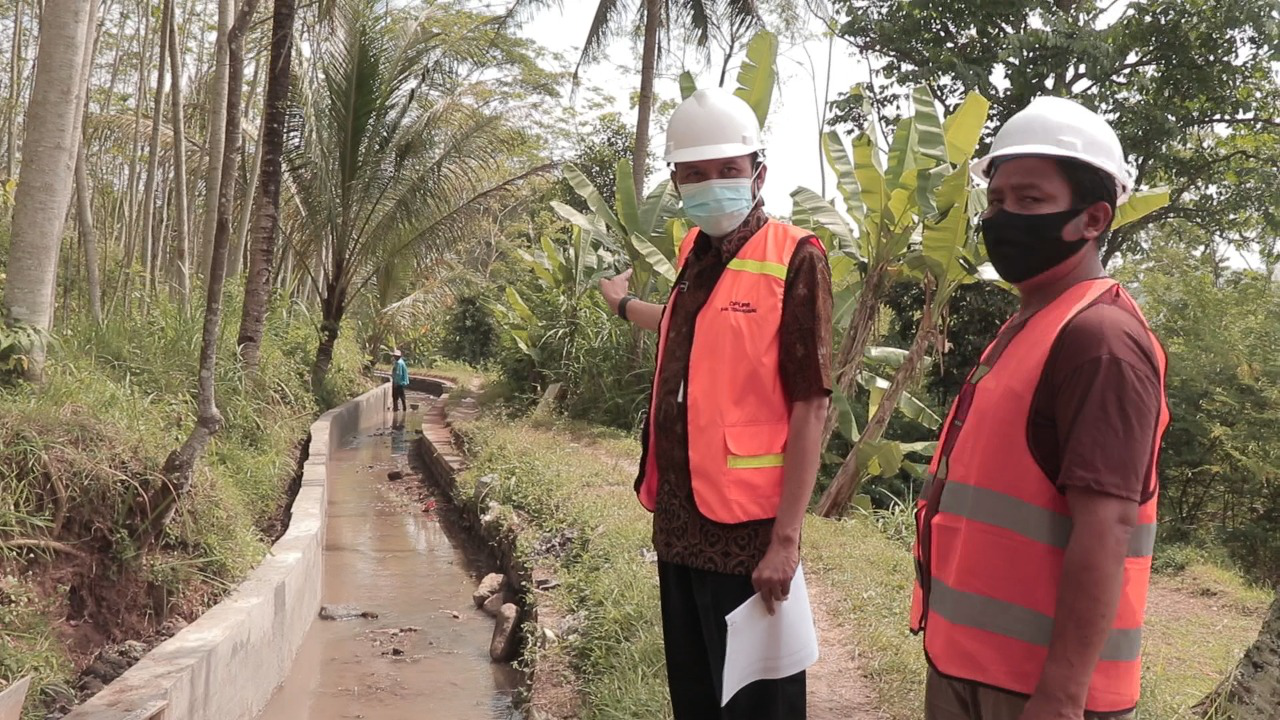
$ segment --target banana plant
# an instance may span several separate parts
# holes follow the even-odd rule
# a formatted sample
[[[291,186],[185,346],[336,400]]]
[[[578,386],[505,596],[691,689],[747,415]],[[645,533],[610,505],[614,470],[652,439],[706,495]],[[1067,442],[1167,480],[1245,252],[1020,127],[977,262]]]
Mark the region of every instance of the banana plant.
[[[895,409],[906,410],[916,405],[905,390],[918,373],[937,323],[922,317],[922,330],[889,381],[863,371],[865,354],[879,327],[879,309],[892,283],[914,276],[925,285],[928,311],[944,307],[955,287],[976,277],[977,262],[965,251],[970,245],[969,222],[971,188],[968,171],[990,104],[980,95],[972,92],[955,112],[944,120],[929,89],[920,86],[912,94],[912,114],[899,121],[887,148],[877,142],[871,128],[854,137],[849,151],[837,133],[828,133],[823,142],[829,164],[835,171],[845,210],[844,217],[825,199],[803,188],[793,193],[794,215],[821,228],[820,233],[831,238],[837,330],[842,339],[834,368],[837,394],[850,397],[858,385],[868,388],[872,400],[866,427],[853,438],[854,446],[818,507],[824,516],[843,512],[865,472],[873,467],[882,474],[896,473],[906,460],[903,453],[883,440],[883,433]],[[840,403],[834,403],[824,430],[824,444],[841,424]],[[931,428],[941,424],[932,411],[907,413]],[[856,269],[837,273],[837,264]]]
[[[892,381],[879,380],[870,393],[869,420],[816,509],[825,517],[841,514],[856,497],[861,481],[873,475],[890,476],[903,469],[920,476],[923,466],[907,461],[906,455],[932,453],[934,444],[903,445],[882,439],[895,408],[911,405],[906,391],[924,369],[927,351],[938,343],[942,318],[955,291],[964,284],[979,281],[978,267],[987,261],[977,230],[986,205],[986,191],[973,186],[969,166],[990,106],[978,93],[970,94],[956,112],[942,122],[929,91],[919,87],[913,94],[916,158],[941,159],[933,167],[918,166],[916,201],[919,226],[899,268],[900,276],[920,282],[926,299],[911,345],[898,359]],[[1137,193],[1118,211],[1113,227],[1121,227],[1167,204],[1168,192],[1161,189]],[[935,429],[934,416],[926,424]],[[911,153],[909,137],[905,152]]]
[[[576,225],[570,229],[568,243],[562,248],[546,235],[541,238],[538,249],[533,251],[518,250],[517,254],[538,280],[543,296],[553,298],[554,311],[558,317],[574,319],[582,299],[593,289],[600,278],[614,271],[617,265],[619,249],[607,233],[593,233]],[[505,304],[491,301],[486,303],[501,328],[508,334],[521,350],[536,362],[542,359],[538,347],[546,323],[533,312],[528,304],[515,288],[509,286],[505,292]]]

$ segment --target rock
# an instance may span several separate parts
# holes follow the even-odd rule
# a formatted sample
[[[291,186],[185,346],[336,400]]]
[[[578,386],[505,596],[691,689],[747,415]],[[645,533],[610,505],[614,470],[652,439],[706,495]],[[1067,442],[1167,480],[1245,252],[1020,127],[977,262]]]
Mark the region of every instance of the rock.
[[[507,593],[503,591],[494,594],[483,603],[482,610],[488,615],[492,617],[498,617],[500,610],[503,605],[508,604],[510,600]]]
[[[501,574],[495,573],[491,573],[483,579],[473,594],[472,598],[474,603],[477,608],[481,608],[489,598],[502,591],[505,581],[505,577]]]
[[[186,628],[188,624],[185,620],[180,617],[174,617],[164,622],[160,628],[160,634],[171,637],[177,634]]]
[[[403,471],[399,470],[394,470],[387,473],[388,480],[393,481],[398,481],[403,479],[404,475]]]
[[[508,603],[501,606],[491,641],[490,654],[492,660],[496,662],[509,662],[514,659],[518,647],[517,638],[519,608],[514,604]]]
[[[90,676],[81,679],[79,686],[80,691],[87,696],[92,696],[102,691],[106,687],[102,681],[95,677]]]
[[[370,619],[376,619],[379,617],[378,613],[370,611],[365,611],[351,605],[325,605],[320,609],[319,617],[323,620],[339,621],[359,618]]]
[[[399,648],[394,647],[383,654],[389,655],[395,657],[399,657],[404,655],[404,651]]]
[[[147,646],[141,642],[133,640],[129,640],[122,644],[120,648],[121,655],[135,662],[140,660],[148,651]]]

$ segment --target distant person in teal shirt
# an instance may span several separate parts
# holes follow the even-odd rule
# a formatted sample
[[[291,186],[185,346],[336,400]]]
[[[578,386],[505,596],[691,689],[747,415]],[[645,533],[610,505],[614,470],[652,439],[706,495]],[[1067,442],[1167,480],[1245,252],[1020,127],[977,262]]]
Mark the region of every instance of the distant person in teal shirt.
[[[409,372],[401,352],[397,348],[392,354],[395,359],[392,374],[393,408],[393,413],[402,409],[407,410],[406,389],[410,383]]]

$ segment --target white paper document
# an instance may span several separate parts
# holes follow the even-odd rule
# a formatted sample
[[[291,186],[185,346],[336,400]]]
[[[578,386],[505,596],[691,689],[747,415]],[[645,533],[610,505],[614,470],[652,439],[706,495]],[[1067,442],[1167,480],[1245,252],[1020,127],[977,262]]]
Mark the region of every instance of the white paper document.
[[[785,678],[808,668],[819,659],[819,647],[808,594],[801,565],[792,580],[789,599],[776,605],[776,615],[770,616],[760,595],[756,594],[726,617],[728,629],[722,692],[722,707],[742,688],[755,680]]]

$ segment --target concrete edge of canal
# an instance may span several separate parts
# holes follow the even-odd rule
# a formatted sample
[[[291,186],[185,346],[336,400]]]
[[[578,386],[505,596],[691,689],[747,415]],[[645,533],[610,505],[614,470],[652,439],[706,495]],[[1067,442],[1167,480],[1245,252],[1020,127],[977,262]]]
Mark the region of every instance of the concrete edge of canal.
[[[384,384],[320,416],[312,425],[308,453],[288,530],[272,547],[262,562],[237,588],[188,627],[159,646],[101,692],[67,716],[67,720],[248,720],[257,716],[285,677],[321,604],[322,558],[326,521],[326,477],[329,448],[375,419],[380,421],[390,405],[390,385]]]
[[[533,533],[532,526],[519,511],[490,500],[486,483],[482,480],[472,495],[462,492],[455,480],[467,467],[465,451],[453,428],[454,423],[476,417],[480,409],[474,400],[464,400],[455,407],[446,408],[447,393],[453,388],[445,384],[440,402],[424,418],[421,436],[417,439],[416,450],[424,481],[455,510],[458,529],[472,541],[484,544],[519,606],[520,645],[534,643],[541,647],[557,642],[564,619],[554,604],[539,602],[541,593],[559,585],[552,568],[535,558],[522,556],[518,548],[518,538],[523,534]],[[526,668],[523,711],[527,720],[574,720],[582,714],[573,674],[563,656],[555,657],[538,651],[534,667]]]

